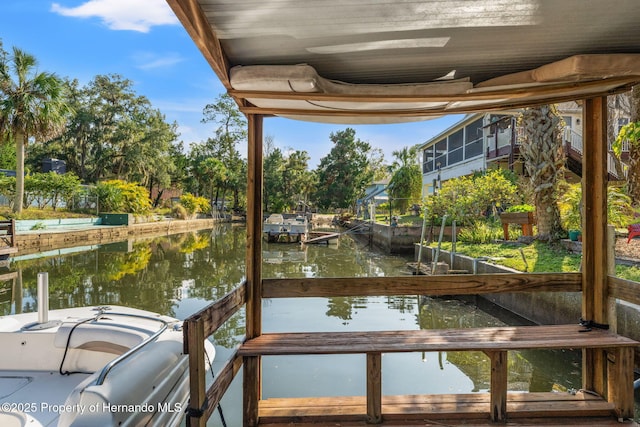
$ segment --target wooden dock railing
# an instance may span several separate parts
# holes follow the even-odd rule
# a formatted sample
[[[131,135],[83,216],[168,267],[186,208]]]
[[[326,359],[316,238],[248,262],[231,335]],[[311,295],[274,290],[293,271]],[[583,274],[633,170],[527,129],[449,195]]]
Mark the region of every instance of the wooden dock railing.
[[[261,288],[262,298],[420,295],[437,296],[524,292],[581,292],[582,273],[556,273],[516,274],[481,274],[477,275],[338,278],[263,279]],[[185,352],[190,357],[191,399],[188,411],[187,426],[204,426],[238,372],[245,362],[258,363],[261,355],[273,351],[281,351],[268,345],[263,349],[251,352],[250,347],[242,346],[234,352],[219,371],[211,387],[206,389],[205,372],[204,339],[210,336],[246,304],[246,282],[236,289],[187,319],[184,324]],[[605,400],[589,401],[583,414],[608,412],[629,415],[629,384],[622,388],[618,388]],[[640,284],[609,276],[611,296],[640,304]],[[386,405],[378,392],[364,400],[368,409],[369,422],[380,422],[381,405]],[[613,377],[620,379],[629,377],[629,360],[633,360],[633,354],[616,352],[615,337],[605,350],[617,355],[625,354],[625,367],[617,367],[618,371],[611,371]],[[498,395],[492,396],[492,409],[498,408],[491,417],[495,420],[502,420],[507,410],[503,387]],[[380,375],[378,368],[372,370],[370,364],[378,359],[369,355],[367,371],[376,376]],[[345,352],[344,348],[329,346],[322,350],[327,354]],[[507,350],[517,344],[510,344],[505,342],[504,349],[496,349],[503,360]],[[258,425],[259,416],[245,414],[250,421],[248,425]],[[595,344],[586,342],[579,345],[574,343],[576,348],[587,348]],[[388,350],[383,346],[376,350],[378,355]],[[367,380],[368,385],[376,385],[375,377]],[[628,348],[634,344],[626,341],[621,346]],[[538,347],[543,348],[547,345],[541,339]],[[297,352],[305,352],[305,348],[299,346]],[[283,339],[288,340],[290,334],[285,334]],[[277,411],[284,413],[281,406]],[[259,385],[261,379],[255,378]]]
[[[17,253],[18,249],[15,243],[15,220],[0,220],[0,260],[1,260],[11,254]]]
[[[222,325],[246,304],[246,281],[217,301],[213,303],[186,319],[183,324],[184,344],[184,353],[189,355],[190,383],[190,400],[187,412],[187,427],[205,427],[207,421],[219,403],[235,376],[242,366],[242,359],[235,351],[219,372],[210,388],[206,390],[206,366],[204,340],[214,334]]]

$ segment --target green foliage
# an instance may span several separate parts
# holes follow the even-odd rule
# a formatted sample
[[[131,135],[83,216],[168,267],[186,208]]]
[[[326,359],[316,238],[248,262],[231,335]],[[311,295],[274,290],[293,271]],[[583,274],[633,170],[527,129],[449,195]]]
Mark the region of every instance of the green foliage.
[[[14,140],[16,150],[16,184],[15,199],[13,207],[14,212],[19,213],[23,208],[25,182],[24,177],[25,164],[23,155],[29,138],[33,137],[37,140],[47,139],[58,134],[62,129],[70,109],[66,102],[65,88],[62,82],[55,74],[38,71],[37,62],[35,57],[14,47],[11,55],[0,54],[0,137],[4,140]]]
[[[13,200],[14,198],[16,185],[16,181],[15,177],[10,177],[0,174],[0,195],[4,196],[9,200]]]
[[[500,222],[493,220],[474,220],[462,228],[458,234],[458,240],[463,242],[480,244],[481,243],[490,243],[502,238],[503,236],[503,230]]]
[[[39,152],[43,156],[54,156],[64,159],[67,164],[67,169],[77,174],[83,182],[95,182],[102,179],[115,177],[125,180],[139,182],[144,186],[150,188],[154,187],[163,188],[170,185],[175,166],[173,159],[172,143],[177,137],[177,124],[168,124],[159,110],[153,108],[148,99],[135,93],[133,89],[133,82],[116,74],[98,75],[85,86],[80,86],[77,81],[66,81],[69,102],[74,109],[74,113],[67,122],[64,132],[60,137],[46,142]]]
[[[122,210],[123,201],[123,197],[122,193],[118,187],[104,183],[99,183],[90,189],[90,195],[97,198],[100,211],[105,212],[117,212]]]
[[[15,145],[12,140],[4,141],[0,137],[0,169],[15,170],[16,166],[16,156]]]
[[[394,151],[393,154],[397,159],[392,168],[394,169],[392,177],[389,184],[389,193],[392,199],[396,199],[395,204],[398,210],[402,213],[406,212],[408,205],[419,202],[421,198],[422,182],[422,173],[416,159],[417,147],[410,148],[406,147],[399,151]]]
[[[640,122],[631,122],[621,128],[612,146],[613,150],[617,157],[620,157],[622,150],[622,146],[624,141],[628,141],[632,144],[637,145],[640,138]]]
[[[214,122],[218,124],[214,137],[203,143],[193,145],[190,155],[193,179],[187,187],[188,191],[201,195],[208,194],[211,200],[225,202],[227,193],[232,192],[235,207],[241,205],[240,196],[246,189],[246,177],[247,170],[246,161],[241,157],[237,147],[240,143],[246,141],[247,136],[246,132],[247,126],[245,117],[239,110],[234,100],[226,93],[217,98],[215,103],[204,106],[202,123]]]
[[[34,173],[25,177],[25,191],[26,205],[30,206],[35,202],[40,210],[50,206],[55,211],[60,201],[70,202],[74,196],[81,192],[80,180],[74,173],[59,174],[52,172],[47,173]]]
[[[46,225],[42,222],[37,222],[29,229],[34,230],[39,230],[46,229]]]
[[[509,207],[505,210],[505,212],[514,213],[535,212],[535,207],[531,205],[527,204],[521,204],[517,205],[513,205]]]
[[[431,196],[425,201],[430,215],[437,218],[446,214],[450,219],[454,219],[460,224],[465,224],[484,218],[486,212],[501,206],[505,206],[519,202],[518,190],[516,185],[510,180],[504,172],[499,169],[492,169],[483,174],[477,174],[473,176],[464,176],[445,181],[437,194]]]
[[[137,184],[118,180],[110,180],[99,183],[91,190],[91,194],[97,197],[101,212],[121,212],[137,214],[139,215],[148,213],[151,209],[151,202],[145,189]]]
[[[371,145],[356,138],[354,129],[348,127],[347,129],[330,134],[330,138],[334,145],[328,155],[321,159],[317,170],[318,176],[318,184],[315,196],[318,205],[321,209],[338,208],[351,208],[357,199],[363,196],[367,185],[371,182],[374,175],[374,171],[370,162]]]
[[[199,197],[194,195],[190,193],[184,193],[180,198],[179,204],[185,209],[188,215],[192,215],[200,212],[205,213],[211,213],[211,208],[210,201],[204,197]]]
[[[631,203],[631,198],[625,194],[622,188],[613,186],[609,186],[607,192],[607,207],[608,223],[613,225],[617,228],[623,228],[633,222],[634,212]],[[561,223],[565,230],[581,230],[581,218],[582,190],[581,185],[577,183],[568,186],[566,191],[560,197],[558,202],[560,213]]]

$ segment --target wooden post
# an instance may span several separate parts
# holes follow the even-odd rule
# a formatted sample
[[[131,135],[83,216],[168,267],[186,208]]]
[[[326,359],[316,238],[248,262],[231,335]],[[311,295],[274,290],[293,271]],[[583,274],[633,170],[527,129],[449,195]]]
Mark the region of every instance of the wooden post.
[[[254,338],[261,335],[262,319],[262,294],[261,289],[262,243],[261,239],[262,219],[263,153],[263,117],[259,115],[248,115],[248,164],[247,187],[247,218],[246,229],[247,235],[246,258],[247,295],[246,314],[246,335],[248,339]],[[243,401],[244,427],[253,427],[258,425],[258,402],[261,397],[261,386],[260,357],[245,357],[244,362],[243,386],[244,392]]]
[[[608,401],[614,404],[616,413],[619,418],[633,419],[634,415],[634,377],[633,373],[634,363],[634,349],[631,347],[622,347],[620,348],[612,349],[611,353],[613,357],[613,361],[609,361],[607,374],[608,376]]]
[[[500,421],[505,421],[507,416],[506,412],[507,404],[508,372],[507,351],[488,351],[484,353],[490,358],[491,365],[490,402],[491,420],[495,422]]]
[[[607,271],[608,276],[616,276],[615,267],[615,246],[616,242],[615,227],[612,225],[607,225],[607,249],[608,253],[607,258],[608,262]],[[616,298],[609,296],[608,299],[608,307],[609,327],[612,332],[617,333],[617,309]]]
[[[381,353],[378,352],[374,353],[367,353],[367,417],[366,422],[372,424],[378,424],[382,422],[382,402],[381,367]]]
[[[583,319],[605,324],[609,323],[607,279],[608,253],[606,245],[607,225],[607,108],[606,97],[598,97],[585,100],[583,110],[583,153],[582,176],[583,211],[582,314]],[[606,356],[603,350],[594,349],[583,351],[583,387],[588,390],[592,390],[604,396],[606,392],[605,372],[606,368]]]
[[[202,318],[198,318],[184,323],[185,328],[184,335],[188,340],[184,343],[185,353],[189,355],[190,397],[188,414],[186,418],[186,423],[187,427],[205,427],[207,420],[200,411],[204,411],[206,399],[206,378],[204,339],[204,323]]]

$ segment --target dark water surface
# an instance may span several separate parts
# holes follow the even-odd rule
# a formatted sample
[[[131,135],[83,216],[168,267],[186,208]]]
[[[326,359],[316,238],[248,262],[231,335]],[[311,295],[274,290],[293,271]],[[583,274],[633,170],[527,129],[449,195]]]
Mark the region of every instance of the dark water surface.
[[[90,305],[118,304],[158,312],[183,319],[237,287],[244,280],[245,227],[221,225],[212,230],[67,250],[15,258],[8,271],[18,271],[18,280],[0,283],[0,315],[36,311],[36,278],[38,272],[46,271],[49,275],[51,309]],[[263,330],[267,332],[288,331],[351,331],[475,327],[522,323],[520,319],[474,300],[465,301],[454,299],[407,296],[403,297],[349,297],[264,300],[263,305]],[[383,255],[343,235],[337,245],[264,244],[264,277],[365,277],[406,275],[407,257]],[[488,392],[490,380],[489,359],[481,352],[383,354],[383,394],[454,393]],[[288,356],[263,358],[263,397],[364,395],[366,384],[365,355],[326,356]],[[546,351],[527,351],[509,353],[509,389],[515,391],[554,391],[565,393],[581,387],[580,355],[574,352]],[[244,312],[239,312],[215,335],[217,353],[213,371],[220,368],[244,336]],[[228,427],[241,425],[242,397],[240,372],[221,403]],[[208,423],[212,426],[221,425],[217,411]]]

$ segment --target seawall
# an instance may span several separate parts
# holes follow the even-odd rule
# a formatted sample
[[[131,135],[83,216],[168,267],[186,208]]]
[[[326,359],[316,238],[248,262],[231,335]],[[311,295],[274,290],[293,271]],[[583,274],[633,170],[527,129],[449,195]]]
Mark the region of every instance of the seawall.
[[[40,230],[21,231],[16,233],[15,239],[18,250],[17,255],[22,255],[81,245],[88,245],[108,243],[129,239],[133,237],[152,237],[210,228],[216,223],[222,220],[208,218],[206,219],[178,220],[167,220],[132,224],[124,226],[95,225],[89,224],[61,225]]]

